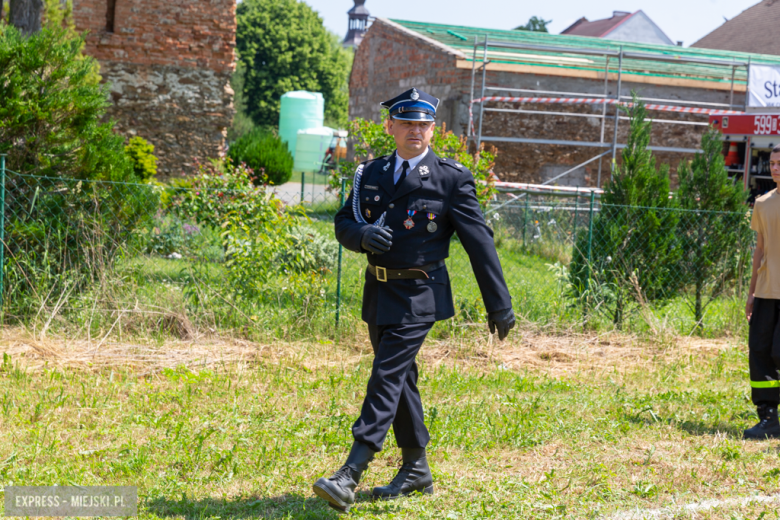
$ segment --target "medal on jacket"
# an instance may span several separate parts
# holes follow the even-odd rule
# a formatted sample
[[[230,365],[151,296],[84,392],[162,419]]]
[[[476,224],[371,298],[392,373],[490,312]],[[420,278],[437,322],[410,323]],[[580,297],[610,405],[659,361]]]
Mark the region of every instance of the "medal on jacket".
[[[437,229],[438,227],[434,220],[436,217],[436,215],[432,213],[428,213],[428,218],[430,222],[429,222],[427,226],[427,230],[431,233],[434,233]]]
[[[415,224],[412,218],[416,213],[416,210],[407,210],[408,218],[404,221],[404,225],[406,229],[410,229],[414,227],[416,225]]]

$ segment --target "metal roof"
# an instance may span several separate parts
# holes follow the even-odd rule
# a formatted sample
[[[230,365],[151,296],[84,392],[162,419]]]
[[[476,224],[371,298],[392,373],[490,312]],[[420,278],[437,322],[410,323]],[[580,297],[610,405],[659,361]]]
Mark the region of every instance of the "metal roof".
[[[570,35],[557,35],[529,31],[492,29],[400,20],[392,19],[391,22],[454,51],[468,61],[472,60],[475,39],[480,43],[489,38],[488,57],[492,63],[527,65],[559,69],[558,75],[566,70],[604,72],[606,59],[610,59],[610,72],[616,71],[618,63],[616,57],[622,47],[624,52],[623,74],[666,78],[679,78],[730,84],[733,65],[739,65],[735,71],[735,85],[747,85],[747,70],[743,65],[747,63],[780,65],[780,56],[707,49],[629,42]],[[477,52],[477,61],[482,62],[482,48]],[[494,44],[507,44],[500,48]]]

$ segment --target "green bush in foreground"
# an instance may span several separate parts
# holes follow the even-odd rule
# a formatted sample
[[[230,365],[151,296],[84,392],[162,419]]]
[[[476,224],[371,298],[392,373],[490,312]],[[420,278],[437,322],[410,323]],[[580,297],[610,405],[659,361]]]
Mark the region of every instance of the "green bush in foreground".
[[[231,145],[228,155],[236,164],[244,163],[250,168],[259,174],[257,182],[263,174],[269,184],[280,185],[289,181],[292,175],[294,160],[286,145],[273,131],[257,127],[241,137]]]
[[[6,316],[23,316],[37,312],[53,298],[64,299],[82,289],[87,281],[99,278],[111,265],[140,221],[156,210],[157,195],[142,193],[132,184],[141,180],[134,172],[132,159],[124,151],[124,138],[113,133],[113,124],[103,122],[110,101],[96,74],[97,62],[81,53],[83,40],[60,28],[48,28],[25,38],[15,28],[0,24],[0,153],[8,154],[5,201],[6,233],[6,278],[4,300]],[[113,181],[107,184],[91,181]]]

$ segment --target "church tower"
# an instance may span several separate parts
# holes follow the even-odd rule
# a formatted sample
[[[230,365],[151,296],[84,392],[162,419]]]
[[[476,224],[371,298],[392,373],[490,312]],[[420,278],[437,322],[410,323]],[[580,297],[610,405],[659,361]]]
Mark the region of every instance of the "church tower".
[[[370,14],[364,5],[366,0],[354,0],[354,6],[348,13],[349,19],[348,32],[342,44],[345,47],[357,47],[360,43],[364,35],[368,28],[368,21]]]

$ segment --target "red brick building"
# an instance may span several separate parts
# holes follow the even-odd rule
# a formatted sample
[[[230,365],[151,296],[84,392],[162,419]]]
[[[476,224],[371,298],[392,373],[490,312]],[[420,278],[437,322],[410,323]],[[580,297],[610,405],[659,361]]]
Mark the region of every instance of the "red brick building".
[[[128,136],[139,135],[155,145],[161,175],[176,175],[191,168],[195,161],[218,156],[223,147],[227,127],[231,124],[233,113],[233,92],[228,84],[235,62],[236,0],[74,0],[74,19],[79,32],[88,31],[86,53],[98,59],[103,80],[109,84],[113,105],[108,114],[117,121],[117,131]]]

